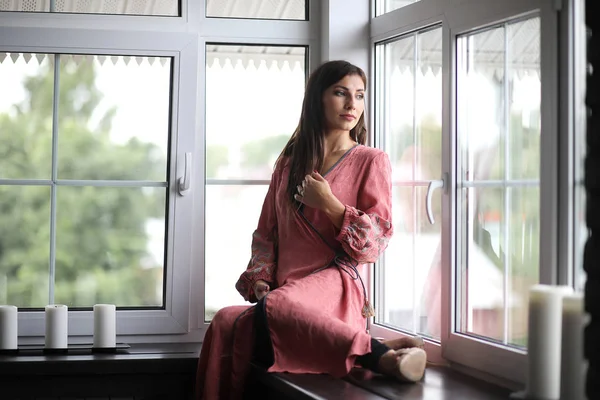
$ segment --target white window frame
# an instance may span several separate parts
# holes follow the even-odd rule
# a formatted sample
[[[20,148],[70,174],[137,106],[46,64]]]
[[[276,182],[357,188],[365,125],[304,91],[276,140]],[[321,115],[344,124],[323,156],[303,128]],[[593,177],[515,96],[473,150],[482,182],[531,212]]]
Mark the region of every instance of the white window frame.
[[[371,115],[375,116],[371,121],[370,131],[374,135],[378,135],[378,129],[377,124],[383,124],[383,121],[377,121],[377,103],[384,101],[385,94],[377,91],[378,82],[376,77],[378,60],[376,55],[375,48],[380,45],[391,39],[400,39],[408,35],[432,29],[441,29],[444,40],[446,36],[442,15],[437,15],[423,21],[403,27],[393,29],[391,33],[386,31],[384,34],[371,38],[372,44],[372,57],[371,70],[373,71],[370,83],[370,91],[375,94],[374,99],[371,104]],[[373,336],[389,339],[399,336],[412,336],[412,334],[397,330],[387,326],[381,325],[376,323],[375,318],[372,318],[370,324],[370,331]],[[445,364],[442,354],[441,347],[436,341],[425,339],[425,348],[429,361],[438,364]],[[370,281],[371,292],[371,297],[376,307],[380,307],[376,300],[376,283],[372,274]],[[446,136],[442,130],[442,153],[444,158],[446,156],[445,145]],[[384,139],[381,137],[377,137],[373,140],[377,145],[384,144]],[[414,187],[427,187],[416,182]],[[444,175],[443,171],[440,171],[440,175],[437,179],[442,179]],[[440,237],[443,241],[444,236],[443,232],[444,226],[443,225]],[[374,270],[381,267],[376,264],[371,273],[375,272]],[[374,23],[371,30],[372,34],[376,27]],[[398,9],[389,13],[397,13]],[[385,252],[382,257],[385,261]],[[442,207],[444,207],[444,202],[442,199]],[[444,113],[441,120],[444,120]],[[442,166],[445,165],[443,161]]]
[[[457,190],[456,173],[457,157],[456,150],[456,36],[539,10],[541,19],[542,125],[544,132],[541,143],[540,210],[540,282],[548,284],[573,283],[564,270],[573,270],[572,240],[567,237],[559,239],[557,222],[561,217],[561,225],[573,226],[572,195],[566,195],[559,208],[559,165],[561,177],[570,173],[566,163],[559,164],[558,134],[558,47],[556,43],[559,32],[555,6],[557,2],[550,0],[507,0],[500,2],[492,0],[423,0],[371,19],[371,44],[373,49],[377,43],[412,32],[420,31],[432,25],[442,23],[444,41],[443,56],[443,71],[442,176],[448,174],[447,189],[442,198],[442,336],[440,342],[426,341],[428,356],[435,362],[446,362],[457,367],[488,376],[509,385],[525,384],[526,353],[521,350],[498,345],[456,332],[455,320],[457,295],[456,290],[457,236],[456,194]],[[385,337],[398,335],[398,331],[374,324],[370,327],[372,334]],[[561,148],[560,158],[573,153],[572,142]],[[560,184],[561,189],[573,194],[572,180]],[[566,264],[562,264],[559,271],[557,259],[570,261]]]

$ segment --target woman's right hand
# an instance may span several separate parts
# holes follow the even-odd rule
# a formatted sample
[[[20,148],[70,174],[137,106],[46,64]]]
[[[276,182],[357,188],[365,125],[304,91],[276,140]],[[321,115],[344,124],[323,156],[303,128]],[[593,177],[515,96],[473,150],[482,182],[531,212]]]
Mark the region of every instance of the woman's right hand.
[[[254,292],[257,299],[258,301],[262,298],[268,293],[270,289],[269,285],[266,281],[262,280],[259,280],[254,283]]]

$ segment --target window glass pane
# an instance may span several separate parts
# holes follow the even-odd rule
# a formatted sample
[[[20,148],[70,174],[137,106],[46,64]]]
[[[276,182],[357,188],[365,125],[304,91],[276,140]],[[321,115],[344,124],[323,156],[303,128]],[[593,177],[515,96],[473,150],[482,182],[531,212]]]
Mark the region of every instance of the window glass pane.
[[[58,122],[58,179],[96,180],[139,180],[166,181],[171,89],[171,59],[158,57],[100,56],[60,55]],[[47,90],[51,90],[53,72],[51,66],[39,76]]]
[[[235,288],[235,284],[250,260],[252,235],[257,225],[262,205],[268,189],[267,185],[207,185],[206,190],[206,195],[205,282],[205,319],[210,320],[215,313],[222,307],[238,304],[247,304]],[[231,221],[236,221],[233,227]]]
[[[166,188],[140,187],[72,187],[58,186],[57,191],[56,262],[55,302],[75,307],[90,307],[97,303],[106,303],[134,307],[163,305],[163,273],[164,269]]]
[[[416,2],[420,0],[376,0],[376,16],[378,16],[395,10]]]
[[[427,187],[394,186],[393,191],[393,214],[394,233],[376,273],[380,295],[383,300],[377,307],[377,323],[438,339],[441,334],[441,221],[441,191],[433,193],[432,204],[436,224],[431,225],[426,217],[425,201]],[[398,288],[401,281],[401,290]]]
[[[308,0],[206,0],[206,16],[211,17],[234,18],[259,19],[298,20],[308,20],[308,15],[307,11]],[[317,2],[316,6],[321,6]]]
[[[440,335],[441,236],[441,200],[439,191],[434,193],[432,199],[432,211],[437,222],[433,225],[429,222],[425,207],[428,182],[441,178],[441,145],[442,89],[441,60],[442,32],[440,28],[411,35],[377,47],[379,69],[377,77],[381,95],[377,100],[382,103],[377,109],[378,132],[392,163],[394,188],[393,201],[393,214],[395,233],[376,272],[377,323],[438,339]],[[405,282],[400,293],[397,289],[397,282]]]
[[[1,90],[0,101],[0,179],[51,179],[52,141],[53,79],[51,60],[55,57],[44,54],[18,53],[6,53],[0,52],[0,86]]]
[[[505,252],[504,247],[506,235],[504,192],[501,188],[463,189],[464,219],[468,214],[471,229],[463,231],[461,239],[464,244],[459,287],[464,287],[461,297],[461,312],[466,316],[461,319],[460,331],[491,338],[502,342],[504,331],[504,282],[505,278],[502,257]]]
[[[508,152],[509,156],[507,170],[509,178],[516,179],[539,179],[540,173],[541,91],[541,84],[539,72],[540,58],[540,19],[534,18],[515,24],[511,24],[506,27],[506,34],[509,39],[506,53],[508,73],[508,125],[507,129],[509,145]]]
[[[275,161],[295,129],[300,115],[306,79],[306,47],[207,45],[206,93],[206,185],[205,266],[205,319],[209,321],[219,309],[225,306],[244,303],[243,297],[235,290],[235,283],[246,268],[250,258],[252,234],[256,227]],[[237,221],[234,228],[225,221]]]
[[[49,272],[50,248],[49,244],[50,232],[50,187],[28,186],[0,186],[0,304],[11,304],[23,308],[36,308],[43,307],[48,304],[49,296]]]
[[[37,12],[54,12],[65,13],[98,14],[133,15],[156,16],[180,16],[180,0],[156,0],[152,1],[138,0],[2,0],[0,3],[0,11]]]
[[[305,71],[306,48],[300,47],[227,46],[208,45],[207,50],[206,93],[206,176],[210,179],[256,179],[269,180],[274,163],[296,127],[300,114],[306,78]]]
[[[461,155],[459,173],[463,188],[459,197],[459,271],[458,326],[460,331],[488,338],[506,345],[525,346],[527,339],[527,318],[528,288],[539,281],[539,240],[540,116],[540,31],[539,18],[535,17],[506,24],[487,30],[460,37],[458,41],[457,124]]]

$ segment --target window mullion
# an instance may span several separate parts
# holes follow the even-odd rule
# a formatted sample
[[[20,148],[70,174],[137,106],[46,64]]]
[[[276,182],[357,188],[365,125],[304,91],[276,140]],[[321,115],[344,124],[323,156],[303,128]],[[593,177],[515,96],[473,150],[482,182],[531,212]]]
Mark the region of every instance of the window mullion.
[[[513,244],[509,241],[510,233],[510,220],[511,198],[512,188],[506,187],[504,194],[504,238],[503,242],[505,254],[503,262],[504,276],[503,301],[504,313],[503,336],[503,343],[508,345],[509,327],[510,323],[509,302],[510,291],[511,287],[510,282],[511,274],[509,258],[510,251],[509,246]],[[504,133],[505,137],[504,144],[504,163],[505,161],[504,175],[505,181],[509,181],[511,177],[510,148],[510,117],[509,86],[509,44],[508,35],[509,25],[505,24],[503,29],[504,37],[504,74],[503,91],[504,125]]]
[[[416,112],[417,106],[417,84],[418,62],[418,34],[413,34],[413,82],[412,105],[412,119],[413,149],[412,179],[415,180],[416,176],[415,168],[418,163],[418,152],[417,150],[419,145],[418,141]],[[417,188],[413,186],[412,191],[413,212],[412,235],[412,250],[413,254],[412,261],[412,283],[413,305],[412,309],[413,323],[413,333],[418,332],[417,304],[416,271],[417,266],[415,257],[417,244],[416,240],[418,225],[418,221]]]
[[[55,54],[54,59],[53,101],[52,128],[51,185],[50,224],[50,261],[49,265],[50,269],[49,274],[49,304],[54,304],[55,295],[56,255],[56,212],[57,190],[56,183],[57,179],[58,149],[58,111],[60,95],[60,54]]]

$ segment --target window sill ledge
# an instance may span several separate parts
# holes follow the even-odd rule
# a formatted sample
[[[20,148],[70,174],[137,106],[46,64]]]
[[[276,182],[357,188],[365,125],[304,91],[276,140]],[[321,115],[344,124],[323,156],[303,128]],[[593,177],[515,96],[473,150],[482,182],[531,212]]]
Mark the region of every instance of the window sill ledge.
[[[259,383],[254,389],[263,391],[266,387],[270,398],[287,398],[300,400],[313,399],[350,399],[357,400],[396,399],[409,400],[426,399],[430,400],[441,399],[456,399],[503,400],[509,398],[510,390],[477,379],[463,374],[446,367],[428,367],[423,381],[413,384],[399,383],[389,379],[365,374],[362,370],[356,369],[346,379],[336,379],[326,375],[291,374],[279,373],[270,374],[259,367],[253,367],[253,378]]]
[[[199,343],[166,344],[132,344],[130,349],[126,352],[115,354],[95,354],[43,355],[39,354],[12,356],[0,356],[0,396],[3,400],[20,399],[36,399],[40,398],[51,400],[62,398],[96,398],[103,399],[114,398],[131,399],[142,398],[146,399],[183,400],[192,399],[200,347]]]

